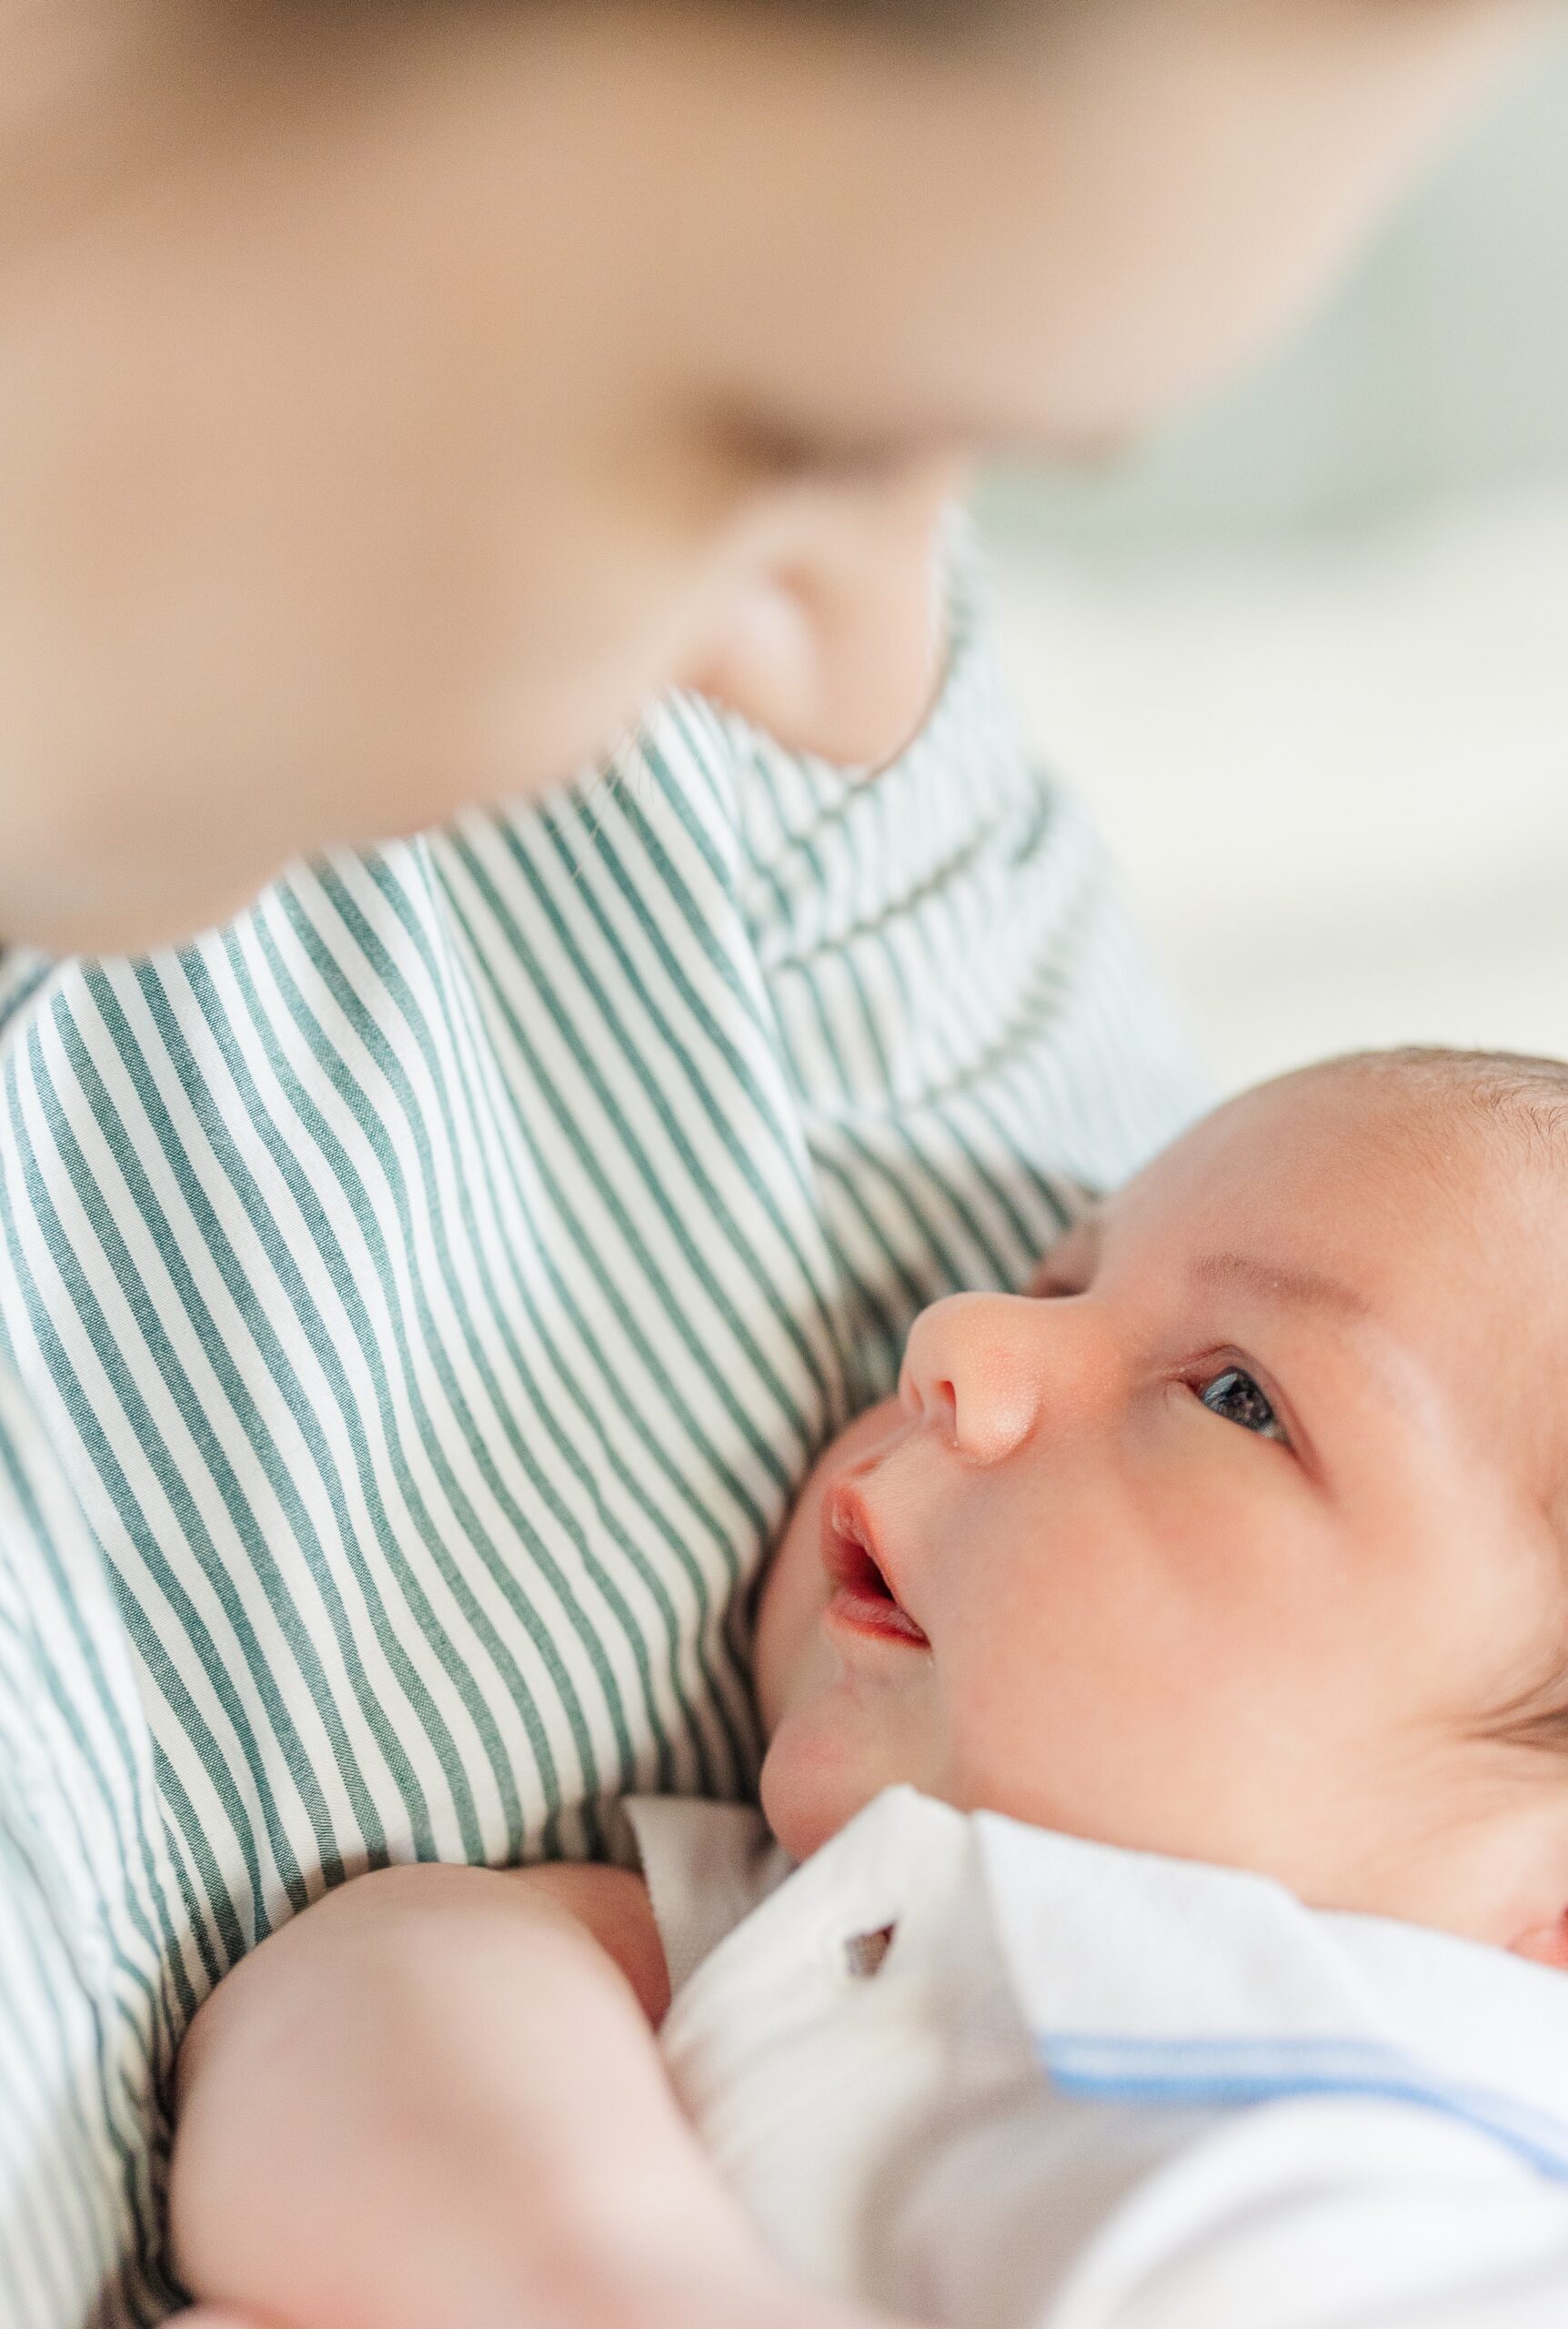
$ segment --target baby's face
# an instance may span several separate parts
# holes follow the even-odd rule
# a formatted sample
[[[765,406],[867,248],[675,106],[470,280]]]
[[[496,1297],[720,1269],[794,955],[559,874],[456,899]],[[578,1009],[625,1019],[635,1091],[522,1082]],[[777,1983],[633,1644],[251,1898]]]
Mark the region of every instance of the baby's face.
[[[859,1419],[820,1464],[788,1529],[761,1608],[758,1670],[771,1733],[762,1798],[773,1828],[798,1857],[816,1848],[883,1786],[904,1780],[964,1809],[989,1808],[1048,1828],[1271,1873],[1314,1904],[1398,1915],[1559,1960],[1568,1894],[1568,1761],[1496,1735],[1505,1714],[1546,1709],[1568,1658],[1563,1334],[1568,1284],[1554,1165],[1457,1105],[1362,1067],[1312,1072],[1249,1094],[1210,1117],[1078,1228],[1049,1259],[1033,1296],[957,1296],[927,1310],[911,1331],[898,1396]]]

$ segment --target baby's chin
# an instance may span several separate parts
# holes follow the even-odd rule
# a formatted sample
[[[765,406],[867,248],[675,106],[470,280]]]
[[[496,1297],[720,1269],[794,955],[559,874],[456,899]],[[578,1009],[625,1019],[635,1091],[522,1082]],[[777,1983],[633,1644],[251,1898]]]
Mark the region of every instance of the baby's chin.
[[[940,1756],[933,1750],[919,1707],[890,1709],[888,1720],[869,1719],[853,1692],[831,1686],[804,1692],[789,1707],[772,1733],[760,1774],[759,1800],[770,1830],[794,1860],[802,1861],[825,1845],[888,1788],[906,1784],[932,1796],[947,1796]]]
[[[891,1778],[859,1774],[841,1751],[834,1752],[828,1741],[813,1741],[808,1723],[787,1714],[769,1748],[760,1773],[759,1801],[769,1830],[794,1861],[804,1861],[830,1840],[887,1786],[896,1783]]]
[[[832,1838],[853,1814],[842,1813],[831,1806],[826,1794],[802,1782],[792,1768],[788,1740],[774,1740],[763,1763],[759,1782],[759,1804],[770,1832],[797,1863],[809,1858]]]

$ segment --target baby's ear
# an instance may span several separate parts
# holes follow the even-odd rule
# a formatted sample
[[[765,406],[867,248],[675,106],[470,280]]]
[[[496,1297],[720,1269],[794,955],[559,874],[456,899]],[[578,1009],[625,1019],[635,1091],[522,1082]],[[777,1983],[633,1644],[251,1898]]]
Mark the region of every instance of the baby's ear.
[[[1511,1943],[1511,1952],[1560,1970],[1568,1971],[1568,1908],[1551,1921],[1527,1930]]]

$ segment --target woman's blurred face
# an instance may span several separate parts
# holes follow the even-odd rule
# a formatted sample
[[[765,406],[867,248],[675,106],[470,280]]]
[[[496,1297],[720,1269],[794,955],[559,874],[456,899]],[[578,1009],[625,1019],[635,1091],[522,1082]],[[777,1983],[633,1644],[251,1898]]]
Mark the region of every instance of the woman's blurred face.
[[[639,5],[215,6],[199,0],[0,0],[7,96],[0,146],[0,937],[62,948],[124,948],[187,933],[239,905],[296,852],[419,829],[483,798],[543,792],[611,742],[653,691],[701,686],[791,744],[855,762],[890,755],[917,724],[932,681],[930,544],[939,512],[975,448],[1028,444],[1064,458],[1124,437],[1248,353],[1300,307],[1496,50],[1519,13],[1510,0],[1060,0],[1003,39],[944,45],[851,38],[779,11]]]

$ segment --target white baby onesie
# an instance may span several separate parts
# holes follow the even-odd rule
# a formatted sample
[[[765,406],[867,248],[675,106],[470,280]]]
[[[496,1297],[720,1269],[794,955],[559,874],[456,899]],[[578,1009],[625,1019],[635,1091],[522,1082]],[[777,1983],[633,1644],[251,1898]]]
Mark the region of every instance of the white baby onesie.
[[[660,2040],[675,2087],[724,2176],[776,2253],[805,2282],[959,2329],[1558,2329],[1568,2317],[1568,1978],[1479,1946],[1383,1920],[1318,1914],[1260,1878],[1106,1847],[947,1807],[900,1788],[884,1795],[795,1871],[754,1813],[734,1807],[639,1798],[628,1805],[677,1993]]]

